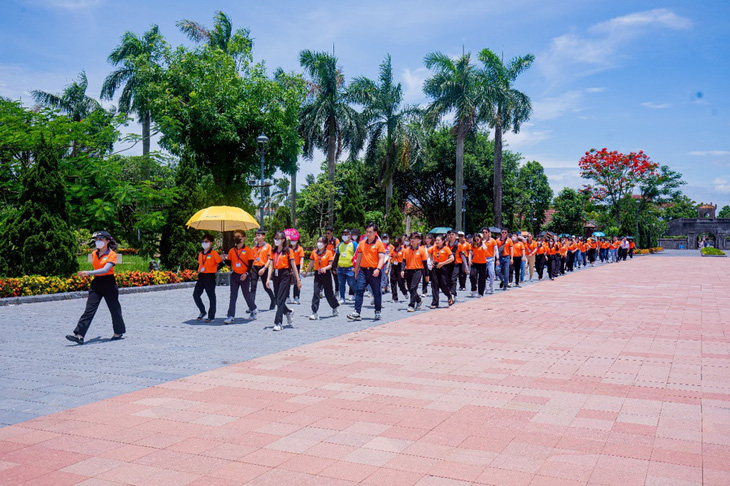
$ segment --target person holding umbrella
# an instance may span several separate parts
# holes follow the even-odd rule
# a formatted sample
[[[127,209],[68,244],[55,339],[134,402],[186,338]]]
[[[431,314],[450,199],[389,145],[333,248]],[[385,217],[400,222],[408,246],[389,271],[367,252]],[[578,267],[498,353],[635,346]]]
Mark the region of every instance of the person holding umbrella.
[[[107,231],[99,231],[92,234],[92,239],[95,243],[96,249],[92,254],[93,271],[81,271],[77,273],[83,277],[90,276],[94,277],[90,285],[86,308],[72,334],[67,335],[66,339],[81,345],[88,330],[102,298],[106,301],[111,315],[114,333],[110,340],[121,340],[126,330],[118,298],[118,289],[113,271],[117,261],[116,249],[118,245]]]

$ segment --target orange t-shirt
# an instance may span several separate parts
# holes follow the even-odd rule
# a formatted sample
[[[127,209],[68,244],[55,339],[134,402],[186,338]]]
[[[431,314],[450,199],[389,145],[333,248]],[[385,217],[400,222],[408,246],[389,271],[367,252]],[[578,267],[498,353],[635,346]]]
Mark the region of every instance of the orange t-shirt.
[[[490,237],[489,240],[483,241],[484,245],[487,247],[486,252],[486,258],[491,258],[495,256],[495,252],[499,251],[498,250],[498,244],[496,239]],[[485,259],[485,261],[480,263],[485,263],[486,261]]]
[[[271,247],[268,243],[264,243],[262,246],[254,245],[253,249],[254,255],[254,266],[260,267],[267,264],[271,253]]]
[[[198,256],[198,261],[199,265],[198,272],[201,273],[216,273],[218,268],[218,264],[222,262],[222,258],[220,256],[215,250],[211,250],[208,254],[200,252]]]
[[[532,254],[537,248],[538,246],[536,241],[534,240],[529,243],[526,243],[526,247],[528,251],[528,255]]]
[[[333,240],[325,243],[325,248],[330,251],[334,254],[336,249],[339,245],[340,242],[338,238],[333,238]]]
[[[238,274],[243,274],[247,272],[254,258],[253,251],[251,248],[245,246],[240,249],[234,247],[229,250],[227,259],[231,262],[232,267],[232,271]]]
[[[603,242],[601,242],[600,245],[602,249],[608,249],[610,245],[610,243],[605,241]]]
[[[319,270],[331,264],[335,255],[329,250],[325,249],[321,256],[317,251],[313,251],[310,258],[314,265],[314,270]]]
[[[550,246],[548,243],[546,246],[546,251],[548,255],[555,255],[558,251],[558,246],[554,245],[555,246]]]
[[[634,241],[630,241],[629,246],[630,249],[635,249],[636,246]]]
[[[432,248],[432,253],[434,261],[439,262],[439,263],[444,262],[449,259],[452,254],[451,249],[445,244],[442,248],[438,248],[434,245]]]
[[[508,236],[504,242],[503,250],[502,251],[501,256],[511,256],[511,250],[513,246],[513,241]],[[497,242],[498,246],[502,246],[502,240],[500,239],[501,240],[497,240]]]
[[[112,249],[108,249],[106,253],[100,256],[98,250],[95,250],[92,254],[92,265],[94,270],[98,270],[103,268],[107,263],[113,264],[109,271],[105,273],[97,276],[114,275],[114,268],[116,264],[117,260],[117,254]]]
[[[295,264],[299,267],[301,265],[302,261],[305,256],[305,254],[304,250],[301,245],[297,245],[297,249],[291,248],[290,248],[292,251],[294,255]]]
[[[483,245],[477,246],[471,246],[472,259],[472,263],[483,264],[487,263],[487,257],[488,249],[485,249]],[[494,251],[492,248],[492,252]],[[486,247],[489,248],[491,247]]]
[[[419,248],[415,250],[410,247],[406,247],[403,251],[403,259],[406,264],[406,269],[410,270],[414,270],[421,269],[425,268],[425,263],[428,258],[428,254],[426,249],[424,246],[420,246]]]
[[[618,249],[620,246],[620,242],[616,241],[612,243],[611,242],[610,248],[613,249]]]
[[[575,251],[577,248],[578,247],[574,244],[572,243],[568,245],[568,250],[571,251]]]
[[[286,253],[275,251],[272,252],[270,257],[273,263],[273,269],[285,269],[290,268],[290,261],[295,259],[294,252],[289,248]]]
[[[517,242],[513,242],[513,256],[516,257],[522,257],[524,252],[525,246],[522,242],[518,241]]]
[[[400,264],[403,260],[403,250],[402,246],[396,249],[393,245],[389,245],[389,249],[391,261],[394,264]]]
[[[598,245],[598,242],[594,240],[589,240],[589,247],[592,249],[597,249]]]
[[[542,255],[546,253],[548,245],[544,243],[538,245],[536,249],[538,254]]]
[[[377,268],[379,261],[379,254],[385,254],[385,249],[384,245],[380,239],[376,239],[373,243],[369,243],[365,237],[358,245],[358,250],[362,255],[360,262],[360,268]]]
[[[588,247],[587,243],[583,242],[581,243],[580,244],[580,248],[581,252],[586,252]]]
[[[563,256],[567,256],[568,246],[567,244],[562,244],[559,246],[560,252],[560,254]]]

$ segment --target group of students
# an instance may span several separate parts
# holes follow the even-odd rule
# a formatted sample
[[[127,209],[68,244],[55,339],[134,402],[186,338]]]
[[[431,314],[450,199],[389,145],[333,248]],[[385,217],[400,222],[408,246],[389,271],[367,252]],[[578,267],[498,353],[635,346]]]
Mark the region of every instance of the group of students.
[[[265,241],[265,231],[257,229],[253,246],[246,246],[244,230],[234,231],[234,245],[223,258],[213,247],[215,239],[209,233],[203,236],[198,257],[198,278],[193,293],[193,299],[200,312],[197,319],[212,323],[217,313],[216,274],[224,264],[231,267],[229,304],[223,324],[234,323],[239,290],[246,302],[248,319],[258,318],[256,295],[259,281],[270,300],[269,310],[275,310],[273,331],[281,331],[284,318],[292,325],[293,311],[289,305],[300,303],[302,279],[313,274],[313,293],[310,320],[318,320],[321,299],[325,297],[333,316],[339,315],[339,306],[347,302],[354,302],[354,311],[347,315],[348,320],[360,321],[366,290],[375,309],[375,320],[381,320],[383,294],[390,292],[393,302],[399,302],[399,289],[408,303],[407,312],[413,312],[421,308],[430,286],[431,309],[440,308],[440,294],[444,295],[448,307],[456,301],[458,293],[466,291],[467,278],[471,284],[471,297],[494,293],[495,280],[499,279],[499,289],[506,290],[536,275],[539,281],[546,275],[551,280],[582,266],[595,265],[596,260],[610,263],[633,258],[634,240],[628,237],[622,239],[559,237],[549,233],[533,238],[532,234],[510,233],[506,228],[494,237],[488,227],[472,235],[450,231],[445,234],[427,234],[423,237],[416,232],[390,240],[387,234],[380,235],[376,224],[370,223],[361,237],[359,230],[344,230],[339,240],[330,226],[318,240],[305,269],[306,251],[299,245],[298,234],[293,238],[280,231],[275,233],[272,246]],[[92,253],[93,271],[78,273],[95,277],[91,285],[86,309],[73,333],[66,338],[81,345],[102,297],[106,300],[112,315],[114,330],[113,340],[121,339],[126,330],[123,322],[114,275],[116,256],[114,239],[106,232],[94,233],[97,250]],[[205,291],[210,302],[207,311],[201,297]]]

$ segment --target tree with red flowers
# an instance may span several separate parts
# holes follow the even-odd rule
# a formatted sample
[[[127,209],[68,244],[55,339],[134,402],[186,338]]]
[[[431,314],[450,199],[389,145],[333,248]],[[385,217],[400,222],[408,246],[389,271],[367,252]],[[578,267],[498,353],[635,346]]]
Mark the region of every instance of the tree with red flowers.
[[[625,154],[604,148],[599,150],[591,148],[579,161],[582,178],[590,180],[593,184],[584,186],[584,191],[591,196],[592,200],[605,201],[611,206],[620,228],[621,222],[620,206],[623,199],[631,195],[635,187],[649,177],[656,176],[659,164],[651,161],[649,157],[642,151]]]

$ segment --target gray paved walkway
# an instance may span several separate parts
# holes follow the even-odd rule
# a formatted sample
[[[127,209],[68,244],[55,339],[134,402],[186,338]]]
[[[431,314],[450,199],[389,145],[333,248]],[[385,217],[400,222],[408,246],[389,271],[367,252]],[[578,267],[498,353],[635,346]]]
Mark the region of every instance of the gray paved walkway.
[[[389,293],[384,300],[383,321],[373,321],[373,308],[366,299],[362,322],[349,322],[344,316],[352,310],[352,304],[343,305],[338,318],[329,317],[329,308],[323,300],[321,321],[309,321],[312,281],[310,276],[303,285],[302,305],[296,306],[294,326],[277,333],[272,331],[274,311],[261,312],[257,321],[249,321],[239,318],[233,325],[225,326],[221,316],[211,325],[194,320],[198,312],[191,298],[192,288],[120,296],[128,333],[122,341],[111,342],[112,328],[108,310],[103,302],[82,347],[66,341],[64,336],[72,331],[86,301],[81,299],[0,307],[0,426],[8,425],[213,369],[389,322],[409,316],[402,298],[399,304],[391,303]],[[229,292],[228,287],[217,287],[218,308],[226,311]],[[260,306],[269,299],[259,290],[256,300]],[[238,315],[243,315],[245,304],[240,297]],[[439,310],[447,319],[449,309]],[[425,300],[424,309],[430,302],[430,297]]]

